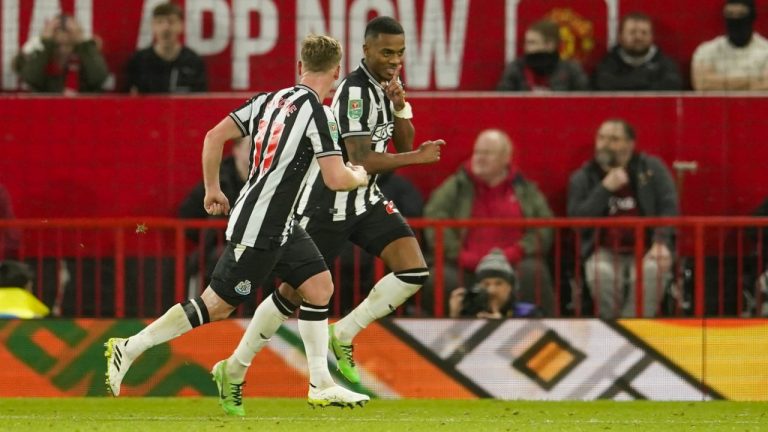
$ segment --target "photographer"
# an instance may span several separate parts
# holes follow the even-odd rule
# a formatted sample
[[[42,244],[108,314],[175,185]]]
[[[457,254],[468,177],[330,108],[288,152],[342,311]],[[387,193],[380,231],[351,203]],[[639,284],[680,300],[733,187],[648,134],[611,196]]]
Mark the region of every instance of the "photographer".
[[[569,217],[608,218],[623,217],[670,217],[679,215],[678,199],[671,173],[659,158],[635,151],[635,132],[633,126],[621,119],[608,119],[599,127],[595,140],[595,158],[585,164],[570,177],[567,208]],[[587,284],[600,316],[606,319],[635,316],[635,287],[636,273],[634,251],[635,237],[633,227],[621,228],[585,229],[580,230],[582,258],[586,259],[584,268]],[[654,317],[671,272],[674,232],[672,227],[658,227],[647,232],[645,244],[649,246],[643,260],[643,316]]]
[[[20,53],[14,60],[14,69],[29,88],[36,92],[74,94],[85,92],[100,92],[109,72],[97,41],[87,36],[74,17],[67,15],[60,15],[47,20],[40,36],[30,38],[23,46]]]
[[[517,281],[514,271],[501,249],[495,248],[478,263],[476,275],[478,283],[469,290],[460,286],[452,291],[449,302],[449,316],[453,318],[464,317],[491,318],[495,319],[516,316],[521,317],[541,316],[541,310],[531,303],[521,302],[516,301],[516,292]]]

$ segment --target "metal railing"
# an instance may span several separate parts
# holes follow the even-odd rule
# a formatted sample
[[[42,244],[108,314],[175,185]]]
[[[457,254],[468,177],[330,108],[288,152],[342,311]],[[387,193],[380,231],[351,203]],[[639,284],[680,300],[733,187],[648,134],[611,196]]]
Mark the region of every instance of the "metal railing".
[[[432,276],[428,292],[420,292],[397,314],[441,317],[446,315],[447,295],[456,286],[445,286],[445,271],[453,262],[445,257],[444,239],[446,230],[491,227],[515,229],[553,228],[554,239],[551,249],[537,257],[546,262],[553,282],[554,307],[552,316],[591,316],[599,313],[586,288],[584,260],[581,249],[580,230],[618,228],[632,230],[635,241],[632,251],[636,272],[634,282],[641,287],[643,279],[642,264],[648,243],[648,229],[671,226],[675,232],[673,277],[658,288],[669,306],[658,311],[656,316],[750,316],[763,314],[766,305],[765,288],[758,282],[765,269],[766,247],[763,230],[768,230],[768,218],[736,217],[680,217],[676,218],[551,219],[409,220],[429,257]],[[216,255],[210,251],[210,233],[214,233],[214,248],[224,245],[224,220],[187,220],[164,218],[130,218],[126,219],[34,219],[0,220],[0,229],[20,229],[22,239],[17,258],[30,264],[35,271],[34,292],[60,316],[150,317],[158,315],[171,305],[204,288]],[[332,272],[337,289],[331,304],[335,315],[343,314],[363,299],[374,282],[386,274],[385,264],[351,247],[346,255],[336,260]],[[256,291],[255,301],[238,309],[238,316],[245,316],[274,286],[274,281]],[[643,289],[636,289],[635,316],[643,316]],[[425,245],[422,234],[425,229],[434,230],[433,244]]]

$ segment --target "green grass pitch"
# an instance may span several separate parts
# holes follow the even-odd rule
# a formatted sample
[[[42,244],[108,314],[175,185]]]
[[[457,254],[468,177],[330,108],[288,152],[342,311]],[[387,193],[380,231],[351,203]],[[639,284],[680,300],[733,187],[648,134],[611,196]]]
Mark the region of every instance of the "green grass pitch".
[[[374,400],[365,407],[352,410],[335,408],[311,409],[302,399],[245,399],[247,416],[243,418],[225,417],[214,398],[18,398],[0,400],[0,431],[132,431],[255,431],[331,431],[335,432],[358,431],[368,432],[383,431],[428,431],[432,432],[455,431],[467,432],[484,431],[768,431],[768,403],[704,402],[527,402],[482,400],[470,401],[426,400]]]

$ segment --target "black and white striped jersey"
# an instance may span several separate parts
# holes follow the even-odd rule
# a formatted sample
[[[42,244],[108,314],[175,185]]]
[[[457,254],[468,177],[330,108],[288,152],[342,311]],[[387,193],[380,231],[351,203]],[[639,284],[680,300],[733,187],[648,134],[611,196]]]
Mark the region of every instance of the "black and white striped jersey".
[[[226,234],[228,241],[253,247],[264,248],[284,243],[290,231],[295,205],[301,189],[309,178],[319,176],[319,165],[316,158],[342,154],[338,141],[338,127],[332,112],[329,107],[323,105],[314,91],[307,86],[299,85],[274,92],[258,94],[229,115],[239,128],[244,136],[251,136],[249,177],[231,210]]]
[[[372,140],[371,149],[377,152],[386,152],[388,143],[393,134],[394,128],[393,103],[386,97],[383,86],[375,80],[363,60],[359,67],[350,73],[341,83],[335,93],[332,104],[332,108],[338,121],[341,137],[370,136]],[[377,175],[369,175],[369,185],[354,190],[335,192],[327,188],[319,176],[310,179],[297,204],[297,214],[309,216],[315,214],[331,214],[334,221],[341,221],[350,216],[359,215],[367,211],[383,197],[376,184]]]

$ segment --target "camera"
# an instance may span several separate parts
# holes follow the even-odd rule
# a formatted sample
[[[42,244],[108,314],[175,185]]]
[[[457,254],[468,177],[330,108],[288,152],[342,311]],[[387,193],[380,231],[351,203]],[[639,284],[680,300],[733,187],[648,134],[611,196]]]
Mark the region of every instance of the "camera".
[[[488,307],[488,294],[481,284],[476,284],[466,292],[463,301],[460,316],[476,316],[479,312],[486,311]]]

